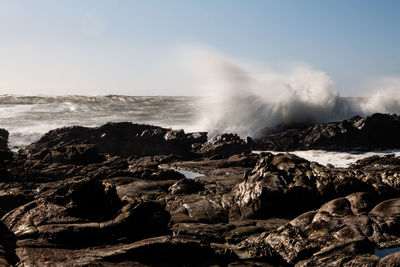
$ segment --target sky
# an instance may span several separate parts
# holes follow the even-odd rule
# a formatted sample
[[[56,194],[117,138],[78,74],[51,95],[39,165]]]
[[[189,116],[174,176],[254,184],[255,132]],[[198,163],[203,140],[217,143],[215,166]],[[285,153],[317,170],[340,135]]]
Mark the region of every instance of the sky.
[[[193,89],[198,81],[192,77],[196,71],[186,64],[184,54],[192,48],[209,50],[240,62],[249,62],[271,69],[277,70],[294,63],[304,63],[324,72],[332,79],[334,90],[345,96],[363,95],[369,86],[380,80],[400,80],[400,1],[394,0],[274,0],[144,0],[140,1],[114,0],[73,0],[63,1],[41,0],[0,0],[0,94],[21,94],[25,95],[48,94],[52,95],[73,94],[88,95],[111,94],[140,95],[196,95],[202,93]]]

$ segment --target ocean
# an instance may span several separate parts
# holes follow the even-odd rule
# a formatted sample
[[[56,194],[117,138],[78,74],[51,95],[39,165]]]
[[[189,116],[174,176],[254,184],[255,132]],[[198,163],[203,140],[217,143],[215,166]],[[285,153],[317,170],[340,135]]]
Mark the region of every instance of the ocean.
[[[96,96],[30,96],[0,95],[0,127],[9,130],[9,146],[14,152],[37,140],[49,130],[65,126],[78,125],[92,127],[101,125],[110,122],[120,122],[125,121],[142,124],[147,124],[176,129],[183,129],[187,132],[194,131],[210,131],[209,137],[222,132],[237,132],[244,138],[246,133],[236,129],[246,128],[246,123],[252,123],[248,120],[241,121],[240,128],[225,127],[226,122],[232,122],[232,116],[237,117],[234,113],[227,112],[224,116],[217,116],[215,109],[209,109],[208,101],[201,97],[167,96],[128,96],[118,95]],[[317,150],[297,151],[291,152],[302,157],[325,165],[329,163],[337,167],[345,167],[359,159],[374,155],[384,155],[394,153],[400,156],[400,151],[375,151],[364,153],[354,152],[330,152]],[[204,123],[204,113],[209,117],[218,117],[219,121],[210,124]],[[219,103],[213,103],[214,107]]]
[[[197,108],[198,97],[194,97],[120,96],[121,95],[93,96],[25,96],[3,95],[0,98],[0,127],[8,130],[10,134],[9,141],[9,145],[14,150],[25,146],[37,140],[45,133],[49,130],[65,126],[69,126],[78,125],[92,127],[101,125],[110,122],[120,122],[125,121],[143,124],[150,124],[169,128],[190,130],[196,122]]]

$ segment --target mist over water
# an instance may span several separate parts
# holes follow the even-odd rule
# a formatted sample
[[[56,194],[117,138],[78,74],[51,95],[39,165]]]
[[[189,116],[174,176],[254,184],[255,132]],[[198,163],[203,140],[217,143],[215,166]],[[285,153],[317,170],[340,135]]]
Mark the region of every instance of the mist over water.
[[[333,90],[333,81],[323,72],[306,65],[294,67],[284,72],[265,71],[252,68],[248,64],[235,61],[212,52],[196,51],[193,58],[207,82],[204,86],[204,91],[208,92],[210,96],[205,104],[208,108],[203,108],[199,127],[208,131],[211,135],[223,132],[233,132],[243,136],[251,136],[256,137],[268,130],[271,130],[278,126],[287,126],[295,124],[309,124],[342,120],[350,118],[356,115],[365,116],[376,112],[387,113],[400,113],[400,83],[395,82],[378,85],[376,89],[367,97],[341,97],[338,92]]]

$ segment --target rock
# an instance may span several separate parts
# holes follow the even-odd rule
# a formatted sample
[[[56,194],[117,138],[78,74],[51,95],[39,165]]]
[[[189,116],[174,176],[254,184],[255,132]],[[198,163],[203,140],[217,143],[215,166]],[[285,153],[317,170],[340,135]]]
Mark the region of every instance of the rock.
[[[200,191],[204,190],[204,185],[192,179],[183,179],[179,181],[171,186],[168,190],[169,191],[171,195],[184,194],[191,194],[196,193]]]
[[[16,247],[15,242],[15,238],[14,236],[5,225],[1,222],[0,223],[0,238],[1,236],[0,243],[0,265],[3,266],[14,266],[15,264],[18,260],[17,256],[15,254],[15,249]]]
[[[255,141],[255,148],[258,150],[271,150],[280,151],[303,150],[315,149],[334,150],[343,150],[347,151],[357,149],[365,150],[384,149],[391,149],[400,148],[400,141],[397,137],[400,130],[400,116],[396,115],[382,114],[377,113],[363,118],[357,116],[348,120],[344,120],[339,122],[335,122],[320,124],[314,126],[295,128],[278,133],[267,135],[263,138]]]
[[[4,162],[6,160],[11,160],[13,157],[13,155],[8,146],[8,140],[9,134],[7,130],[0,128],[0,162]]]
[[[390,155],[380,156],[377,155],[361,159],[350,165],[351,168],[359,169],[368,171],[369,170],[374,170],[391,169],[395,170],[400,169],[400,157],[395,157],[394,153]]]
[[[235,228],[235,226],[230,224],[224,223],[217,223],[213,224],[192,222],[193,223],[184,222],[186,223],[176,223],[171,226],[171,229],[174,235],[180,236],[189,236],[198,240],[203,240],[201,241],[207,242],[224,243],[226,234],[231,230]]]
[[[376,195],[371,193],[365,192],[357,192],[346,197],[347,200],[349,200],[351,208],[353,214],[358,215],[365,214],[369,212],[377,203],[378,200]]]
[[[133,243],[116,245],[104,247],[98,247],[86,249],[74,249],[74,250],[55,248],[46,248],[26,247],[17,249],[17,253],[22,262],[26,265],[62,265],[66,263],[75,266],[90,265],[113,266],[174,266],[195,265],[206,266],[238,260],[228,247],[223,245],[211,244],[183,236],[161,236],[142,240]]]
[[[235,201],[239,207],[241,216],[248,218],[266,218],[278,215],[288,215],[295,210],[306,210],[319,203],[318,198],[318,193],[313,185],[315,178],[309,163],[303,159],[293,155],[280,155],[274,156],[271,154],[267,154],[260,159],[255,167],[244,181],[236,186],[232,191]]]
[[[368,213],[369,217],[378,225],[375,229],[374,238],[375,242],[380,243],[386,243],[392,241],[398,242],[400,225],[399,219],[400,217],[400,199],[390,199],[382,202],[377,205]]]
[[[205,197],[200,195],[183,195],[181,196],[176,196],[176,199],[170,199],[167,203],[166,209],[171,213],[171,219],[172,223],[179,223],[186,222],[190,223],[194,222],[215,224],[216,223],[225,223],[229,221],[229,214],[226,209],[223,202],[222,197],[217,195],[209,195]]]
[[[400,247],[400,179],[399,159],[393,156],[374,157],[360,161],[348,168],[326,167],[290,154],[250,153],[251,141],[231,134],[220,135],[207,142],[205,133],[186,134],[182,131],[128,123],[115,123],[94,128],[68,127],[52,131],[17,155],[0,162],[0,204],[4,233],[0,224],[0,263],[27,265],[61,265],[66,262],[72,265],[138,266],[145,265],[202,265],[239,266],[247,265],[260,266],[374,266],[378,264],[396,264],[397,255],[382,259],[373,255],[375,248]],[[321,144],[353,134],[352,129],[373,129],[382,118],[378,116],[373,121],[355,117],[350,121],[319,127],[315,135],[303,136],[310,143]],[[173,168],[192,171],[204,175],[191,179],[187,179]],[[299,144],[296,135],[307,128],[291,131],[290,146]]]
[[[105,161],[105,156],[99,153],[97,147],[89,144],[90,145],[79,145],[61,146],[49,151],[44,150],[49,153],[40,153],[41,158],[41,163],[57,163],[66,164],[85,165]]]
[[[157,167],[159,166],[151,166],[141,167],[133,166],[131,165],[129,169],[133,176],[133,177],[137,177],[142,179],[155,180],[175,180],[184,179],[185,177],[183,174],[172,169],[161,169]]]
[[[282,265],[286,264],[300,266],[351,266],[355,265],[378,266],[385,264],[396,264],[400,253],[393,254],[382,259],[372,254],[377,247],[399,245],[398,206],[399,199],[392,199],[381,202],[374,207],[377,198],[369,193],[358,192],[348,196],[334,199],[322,205],[318,210],[306,212],[291,221],[287,224],[255,236],[251,236],[237,245],[240,255],[259,260],[263,259],[269,262],[277,262]]]
[[[379,257],[370,254],[352,255],[344,255],[340,250],[339,252],[331,254],[321,257],[313,257],[307,260],[302,261],[296,264],[296,266],[353,266],[361,266],[372,267],[376,266],[379,262]]]
[[[2,220],[16,236],[18,246],[54,246],[68,248],[76,248],[91,245],[109,244],[122,240],[138,240],[144,238],[168,233],[168,224],[170,216],[159,203],[147,201],[129,202],[123,206],[113,186],[109,184],[104,184],[92,179],[74,179],[65,182],[62,186],[54,190],[50,190],[42,194],[38,199],[28,203],[6,214]]]
[[[218,135],[214,137],[205,143],[202,144],[201,147],[195,152],[201,155],[207,157],[218,155],[224,158],[230,157],[230,156],[243,153],[248,154],[252,152],[253,146],[253,140],[248,137],[246,139],[242,139],[235,134],[221,134],[223,135]]]
[[[38,141],[26,147],[22,153],[29,157],[45,149],[52,150],[57,146],[64,146],[88,144],[96,145],[100,153],[106,153],[115,156],[127,157],[133,155],[141,156],[152,155],[168,155],[172,154],[180,156],[190,156],[192,145],[204,143],[207,139],[207,133],[193,133],[185,134],[182,130],[176,131],[155,126],[144,125],[122,122],[120,123],[108,123],[99,127],[91,128],[78,126],[70,127],[66,127],[49,131]]]
[[[370,255],[374,250],[375,245],[369,241],[368,237],[371,232],[360,230],[360,228],[372,227],[373,222],[367,218],[364,220],[365,215],[356,215],[352,213],[352,209],[351,202],[345,198],[339,198],[326,203],[315,212],[308,212],[301,215],[287,224],[275,230],[261,234],[258,238],[252,237],[239,244],[239,248],[242,250],[250,249],[250,252],[258,251],[256,257],[269,259],[270,261],[280,259],[286,264],[302,266],[313,266],[334,265],[344,261],[363,262],[367,259],[378,261],[377,257]]]
[[[400,176],[400,170],[378,172],[375,170],[371,172],[363,172],[356,169],[340,169],[330,168],[311,162],[290,154],[282,154],[274,155],[270,153],[262,153],[254,169],[246,176],[244,181],[234,187],[232,193],[235,203],[239,209],[240,216],[247,218],[269,218],[275,216],[286,216],[297,215],[304,211],[313,209],[324,202],[339,196],[344,196],[356,192],[369,192],[374,195],[365,193],[349,197],[349,201],[355,201],[358,205],[353,207],[360,213],[364,212],[367,205],[371,205],[375,203],[373,199],[376,195],[383,198],[389,198],[398,195],[400,191],[400,184],[396,177]]]
[[[1,216],[8,212],[33,200],[34,198],[35,193],[31,191],[25,190],[21,188],[14,188],[10,191],[11,190],[3,190],[0,194],[0,202]]]
[[[400,252],[398,252],[389,255],[380,260],[377,266],[381,267],[386,266],[395,267],[400,266]]]

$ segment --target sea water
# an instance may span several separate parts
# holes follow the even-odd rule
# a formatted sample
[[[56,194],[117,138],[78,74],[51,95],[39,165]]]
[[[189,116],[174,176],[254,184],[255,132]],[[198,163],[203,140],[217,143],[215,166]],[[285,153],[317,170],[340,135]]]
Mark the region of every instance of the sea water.
[[[158,97],[107,95],[109,96],[25,96],[3,95],[0,98],[0,127],[8,130],[10,134],[9,139],[9,144],[14,150],[25,146],[37,140],[45,133],[49,130],[65,126],[81,125],[90,127],[99,126],[108,122],[121,122],[125,121],[143,124],[147,124],[176,129],[182,129],[189,130],[196,120],[198,97]]]
[[[226,129],[222,127],[224,123],[220,122],[215,130],[212,125],[204,124],[203,114],[208,108],[210,100],[200,97],[168,96],[126,96],[118,95],[96,96],[30,96],[0,95],[0,127],[9,130],[9,145],[15,151],[37,140],[49,130],[65,126],[81,125],[90,127],[99,126],[108,122],[120,122],[125,121],[142,124],[147,124],[176,129],[183,129],[187,132],[194,131],[209,131],[211,136],[226,131],[240,129],[232,125]],[[329,163],[337,167],[345,167],[359,159],[375,155],[383,155],[393,153],[400,156],[400,151],[377,151],[364,153],[352,152],[330,152],[319,150],[299,151],[290,152],[299,156],[325,165]],[[243,121],[239,127],[251,122]],[[228,113],[222,117],[229,117]]]

